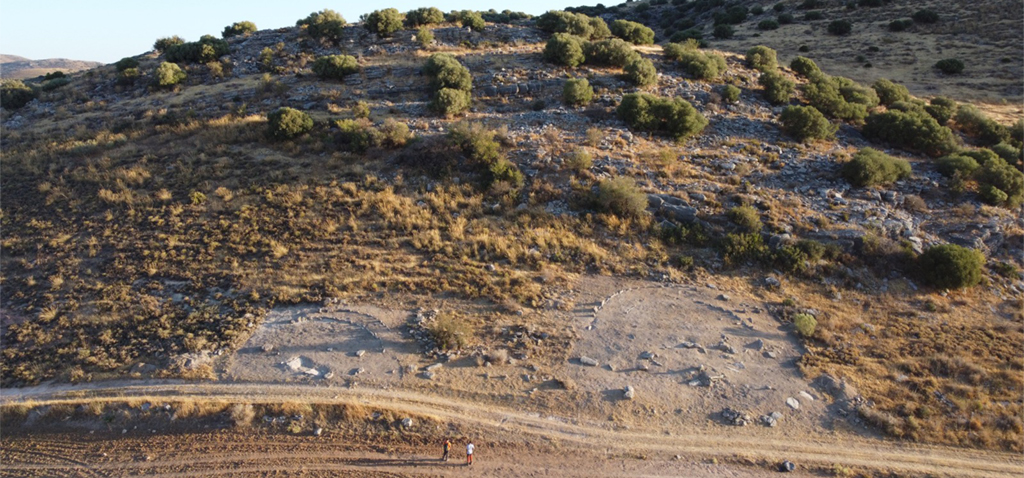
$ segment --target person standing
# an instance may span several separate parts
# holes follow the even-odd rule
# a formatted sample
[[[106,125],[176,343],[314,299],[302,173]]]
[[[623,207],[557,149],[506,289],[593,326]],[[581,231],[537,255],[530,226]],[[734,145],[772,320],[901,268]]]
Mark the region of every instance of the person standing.
[[[443,452],[442,461],[447,461],[449,460],[449,456],[452,444],[450,440],[451,439],[446,439],[443,444]]]
[[[466,446],[467,466],[472,465],[473,463],[473,456],[474,448],[475,448],[474,444],[470,441],[471,442],[468,442]]]

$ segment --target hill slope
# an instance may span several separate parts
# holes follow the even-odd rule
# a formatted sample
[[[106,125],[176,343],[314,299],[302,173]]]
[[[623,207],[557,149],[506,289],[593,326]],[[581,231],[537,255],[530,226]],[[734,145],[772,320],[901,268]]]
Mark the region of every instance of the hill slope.
[[[63,59],[64,58],[37,60],[32,60],[14,55],[0,55],[0,77],[10,79],[26,79],[33,78],[57,71],[65,73],[72,73],[95,68],[103,64],[98,62]]]

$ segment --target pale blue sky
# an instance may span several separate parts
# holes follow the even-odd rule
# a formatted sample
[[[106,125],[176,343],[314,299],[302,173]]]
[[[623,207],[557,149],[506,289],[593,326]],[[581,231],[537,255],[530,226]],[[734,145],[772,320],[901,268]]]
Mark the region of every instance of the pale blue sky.
[[[418,7],[433,6],[445,11],[466,9],[483,10],[489,9],[522,11],[536,15],[548,10],[583,5],[596,5],[601,0],[403,0],[352,2],[331,2],[327,0],[252,0],[246,1],[194,0],[0,0],[0,53],[17,55],[33,59],[64,58],[112,63],[126,56],[133,56],[149,51],[157,38],[178,35],[190,41],[197,40],[202,34],[211,34],[219,37],[224,27],[238,21],[253,21],[260,30],[294,25],[296,21],[312,12],[328,8],[338,11],[350,22],[357,22],[360,15],[378,9],[392,7],[404,12]],[[610,6],[624,2],[604,0],[604,4]]]

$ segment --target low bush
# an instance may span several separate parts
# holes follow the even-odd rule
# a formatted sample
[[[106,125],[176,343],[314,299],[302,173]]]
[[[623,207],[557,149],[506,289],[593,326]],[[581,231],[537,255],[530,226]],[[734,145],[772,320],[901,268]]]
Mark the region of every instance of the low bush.
[[[410,11],[405,14],[405,20],[406,26],[412,28],[431,25],[435,25],[443,23],[445,19],[443,12],[437,8],[433,7],[416,8]]]
[[[912,26],[914,22],[909,19],[899,19],[893,21],[888,24],[888,28],[890,31],[897,32],[905,31]]]
[[[472,76],[469,70],[457,62],[456,63],[447,65],[436,72],[436,74],[431,75],[430,82],[430,88],[435,91],[442,89],[453,89],[470,92],[472,88]]]
[[[155,70],[153,84],[159,87],[171,87],[178,84],[186,79],[187,75],[177,64],[168,62],[162,62]]]
[[[271,112],[268,116],[268,136],[273,139],[278,140],[292,139],[307,133],[313,129],[313,120],[309,115],[301,111],[288,107],[283,107]]]
[[[331,79],[342,80],[345,76],[359,72],[359,68],[356,58],[348,55],[329,55],[317,58],[313,63],[312,70],[320,79]]]
[[[715,38],[722,39],[728,39],[732,38],[735,34],[735,30],[731,25],[718,25],[714,27],[712,34]]]
[[[594,92],[587,79],[583,78],[565,80],[563,88],[563,101],[570,106],[585,106],[591,102],[594,94]]]
[[[551,33],[565,33],[578,36],[584,38],[594,38],[595,29],[590,17],[580,13],[573,13],[565,11],[556,11],[552,10],[540,15],[536,20],[535,24],[537,28],[543,31]]]
[[[950,59],[944,59],[939,61],[935,64],[935,68],[946,74],[961,74],[965,67],[963,62],[958,59],[952,58]]]
[[[524,12],[514,12],[508,9],[504,10],[500,13],[493,9],[481,13],[481,15],[485,21],[494,23],[507,24],[521,20],[526,20],[532,18],[532,16]]]
[[[225,41],[205,34],[198,42],[188,42],[168,47],[164,52],[165,58],[168,62],[176,63],[180,62],[193,63],[209,63],[229,53],[229,44]]]
[[[817,321],[814,316],[804,313],[798,313],[793,316],[793,322],[796,329],[799,334],[804,337],[809,337],[813,336],[817,326]]]
[[[731,85],[725,85],[722,89],[721,94],[724,101],[728,103],[738,103],[740,97],[741,91],[738,87]]]
[[[426,327],[428,333],[438,348],[443,351],[455,351],[460,350],[469,344],[469,340],[472,336],[472,330],[465,320],[448,313],[441,313],[431,322]]]
[[[775,105],[780,105],[789,102],[795,92],[796,84],[778,71],[768,71],[761,74],[758,80],[759,84],[764,88],[763,93],[766,100]]]
[[[429,108],[436,113],[448,117],[455,116],[468,110],[471,104],[471,94],[467,91],[448,88],[443,88],[436,92]]]
[[[648,203],[646,194],[639,189],[633,179],[628,177],[617,177],[612,179],[604,180],[599,183],[596,201],[601,210],[622,217],[639,217],[645,213]]]
[[[430,29],[426,27],[422,27],[417,31],[416,36],[416,40],[419,45],[424,48],[430,46],[433,42],[435,37]]]
[[[917,261],[921,279],[926,283],[934,287],[942,289],[954,289],[970,287],[976,285],[981,281],[985,259],[983,254],[979,251],[952,244],[932,246],[919,256]]]
[[[778,24],[783,25],[791,24],[795,22],[795,19],[793,15],[789,13],[783,13],[777,16],[777,20]]]
[[[581,148],[580,147],[567,155],[563,163],[570,169],[577,172],[589,169],[593,163],[593,158],[587,151]]]
[[[512,188],[520,188],[524,181],[524,177],[517,167],[506,158],[499,143],[495,138],[496,132],[488,129],[479,124],[460,123],[449,130],[448,140],[466,154],[472,166],[482,173],[485,185],[492,186],[498,183],[506,183]]]
[[[626,41],[638,45],[646,45],[654,43],[654,31],[642,24],[626,20],[619,19],[614,21],[610,26],[610,30],[613,35]]]
[[[458,23],[464,28],[469,28],[474,31],[479,32],[485,29],[486,24],[479,12],[468,10],[459,11],[456,16]]]
[[[756,209],[750,206],[738,206],[730,209],[727,214],[728,218],[735,224],[745,231],[753,233],[759,232],[763,226],[759,214]]]
[[[370,32],[382,37],[389,37],[395,32],[402,29],[405,19],[404,15],[394,8],[388,8],[380,10],[376,10],[372,12],[365,17],[364,24],[365,28]]]
[[[931,99],[928,105],[924,107],[926,112],[936,120],[941,125],[946,125],[957,111],[958,105],[955,101],[947,97],[938,96]]]
[[[897,147],[920,152],[936,157],[949,154],[957,150],[957,142],[953,133],[949,128],[939,125],[929,114],[912,111],[906,112],[895,110],[890,110],[883,113],[875,113],[869,116],[863,129],[863,133],[866,137],[878,141],[883,141]]]
[[[32,89],[19,80],[3,80],[0,84],[0,104],[4,109],[11,110],[19,109],[23,107],[29,102],[36,98],[36,94]]]
[[[809,82],[803,88],[805,97],[809,103],[827,116],[857,123],[861,123],[867,115],[869,110],[879,104],[879,98],[873,89],[861,85],[852,80],[842,77],[835,77],[819,74],[811,77]]]
[[[929,24],[937,23],[940,19],[939,15],[935,12],[931,10],[927,9],[920,9],[912,15],[912,20],[918,23]]]
[[[625,95],[616,110],[618,117],[627,123],[629,127],[637,130],[654,132],[668,135],[680,141],[688,137],[700,133],[709,122],[691,104],[680,98],[664,98],[644,93],[632,93]]]
[[[818,8],[823,5],[821,0],[804,0],[801,4],[797,6],[798,9],[807,10]]]
[[[566,33],[555,33],[548,41],[543,52],[543,56],[545,60],[556,64],[575,67],[584,63],[585,59],[583,48],[583,41],[580,37]]]
[[[691,28],[676,32],[670,36],[670,41],[676,43],[683,42],[687,40],[695,40],[699,42],[703,41],[703,31],[698,28]]]
[[[137,68],[127,68],[117,73],[117,83],[121,85],[128,85],[133,84],[141,75],[141,71]]]
[[[980,144],[984,146],[992,146],[1008,140],[1010,136],[1009,129],[990,118],[973,105],[964,104],[959,106],[953,119],[956,128],[965,134],[973,138]]]
[[[887,79],[883,78],[876,81],[872,86],[879,98],[879,102],[883,105],[889,106],[900,101],[911,101],[911,96],[909,91],[905,86],[895,83]]]
[[[1020,148],[1018,148],[1006,142],[1001,142],[1001,143],[994,145],[991,149],[994,153],[1005,161],[1010,164],[1017,164],[1023,159],[1024,151]]]
[[[1024,173],[1009,164],[1001,158],[997,157],[988,161],[975,173],[982,193],[982,199],[993,205],[1005,206],[1010,209],[1017,209],[1024,201]]]
[[[376,133],[370,121],[364,118],[359,118],[355,119],[345,119],[336,121],[334,126],[338,128],[338,133],[335,137],[335,142],[339,148],[351,152],[362,153],[373,144],[373,137]]]
[[[784,4],[780,2],[773,5],[772,9],[777,12],[783,12],[786,8],[785,4]]]
[[[297,21],[296,26],[305,28],[308,34],[315,39],[323,39],[337,42],[342,36],[346,22],[344,18],[338,13],[329,9],[325,9],[319,12],[313,12],[305,18]]]
[[[729,233],[720,239],[716,244],[720,250],[726,265],[730,266],[734,266],[749,262],[753,262],[762,264],[770,264],[772,261],[772,255],[770,250],[759,233]]]
[[[226,39],[235,36],[251,34],[257,31],[256,25],[250,21],[242,21],[240,22],[236,22],[229,26],[225,27],[222,33],[222,37]]]
[[[764,72],[776,70],[778,68],[777,55],[776,51],[768,47],[762,45],[758,45],[750,49],[746,53],[746,64],[751,68]]]
[[[461,113],[469,109],[471,102],[472,77],[470,72],[452,55],[448,53],[435,53],[429,57],[424,67],[424,72],[430,79],[430,87],[434,92],[434,96],[429,106],[434,112],[446,116],[453,116]]]
[[[71,78],[66,76],[55,78],[45,81],[40,85],[40,89],[44,92],[52,91],[65,86],[71,83]]]
[[[754,15],[760,15],[764,13],[764,8],[760,5],[756,5],[750,8],[750,13]]]
[[[824,14],[819,11],[810,11],[805,13],[803,17],[805,21],[815,21],[824,19]]]
[[[900,179],[908,178],[911,174],[911,167],[907,161],[890,156],[880,151],[870,148],[863,148],[854,155],[852,160],[843,165],[842,172],[844,178],[853,185],[857,187],[864,187],[890,184]]]
[[[821,71],[814,61],[808,58],[802,56],[798,56],[791,61],[790,66],[791,69],[798,74],[806,78],[811,78],[820,75]]]
[[[639,57],[639,55],[630,44],[621,39],[613,38],[582,44],[582,50],[584,55],[585,63],[589,64],[605,66],[613,66],[623,68],[632,60]]]
[[[777,20],[767,19],[759,22],[757,28],[764,31],[775,30],[779,28],[779,23]]]
[[[834,138],[835,133],[838,129],[838,125],[832,124],[822,113],[812,106],[787,106],[780,115],[783,131],[802,142],[810,140],[828,140]]]
[[[165,37],[157,39],[154,44],[154,50],[155,50],[161,53],[165,52],[168,48],[185,43],[185,40],[179,36],[175,35],[170,37]]]
[[[638,87],[646,87],[657,83],[657,72],[651,60],[641,57],[637,57],[630,61],[624,68],[624,78],[629,82]]]
[[[736,25],[741,23],[746,20],[749,12],[748,8],[746,6],[738,5],[734,5],[725,9],[724,11],[720,11],[713,14],[714,25]]]
[[[124,58],[115,63],[116,71],[121,72],[131,68],[138,68],[139,62],[135,58],[128,57]]]
[[[828,25],[827,30],[830,34],[837,35],[846,35],[852,32],[852,23],[847,20],[835,20]]]
[[[980,167],[979,163],[974,158],[961,154],[952,154],[939,158],[936,163],[938,171],[946,177],[951,177],[958,175],[962,178],[971,177]]]

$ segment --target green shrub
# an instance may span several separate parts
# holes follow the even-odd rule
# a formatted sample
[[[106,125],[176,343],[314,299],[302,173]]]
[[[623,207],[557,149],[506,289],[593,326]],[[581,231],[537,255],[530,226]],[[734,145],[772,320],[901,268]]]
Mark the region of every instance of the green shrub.
[[[0,104],[4,109],[13,110],[22,108],[29,102],[36,98],[36,94],[32,89],[19,80],[3,80],[0,84]]]
[[[637,57],[630,61],[624,68],[624,78],[631,83],[639,87],[644,87],[652,85],[657,82],[657,72],[651,60],[641,57]]]
[[[795,328],[800,335],[804,337],[809,337],[813,336],[817,326],[817,322],[814,316],[804,313],[799,313],[794,315],[793,320]]]
[[[141,75],[141,71],[137,68],[128,68],[117,73],[117,83],[121,85],[128,85],[133,84]]]
[[[474,31],[479,32],[484,30],[486,25],[484,20],[478,12],[469,10],[463,10],[457,13],[457,20],[461,26],[465,28],[467,27]]]
[[[721,94],[724,101],[728,103],[737,103],[740,98],[741,91],[738,87],[731,85],[725,85],[722,90]]]
[[[444,22],[444,15],[442,11],[434,7],[426,7],[422,8],[417,8],[406,13],[405,20],[408,27],[413,28],[423,26],[440,24]]]
[[[642,24],[630,21],[619,19],[611,23],[610,30],[612,34],[628,42],[638,45],[646,45],[654,43],[654,31]]]
[[[631,45],[622,39],[613,38],[604,40],[582,43],[582,50],[587,64],[606,66],[613,66],[623,68],[634,59],[639,58],[639,54],[635,51]]]
[[[616,111],[617,115],[633,129],[666,134],[678,140],[682,140],[690,136],[700,133],[709,122],[689,103],[680,98],[663,98],[644,93],[632,93],[624,95],[622,101]]]
[[[804,10],[814,9],[822,6],[822,2],[819,0],[805,0],[796,8]]]
[[[888,106],[900,101],[911,101],[911,96],[908,89],[904,86],[883,78],[876,81],[872,86],[877,94],[881,104]]]
[[[774,5],[773,5],[772,9],[777,12],[783,12],[785,9],[785,5],[781,2]]]
[[[683,42],[687,40],[694,40],[702,43],[703,37],[703,31],[698,28],[691,28],[681,31],[679,31],[671,35],[670,41],[676,43]]]
[[[387,8],[380,10],[376,10],[367,15],[364,21],[364,25],[367,30],[382,37],[389,37],[395,32],[402,29],[405,18],[404,15],[394,8]]]
[[[594,92],[587,79],[582,78],[576,79],[569,79],[564,83],[563,92],[563,101],[567,104],[573,106],[585,106],[591,102],[594,94]]]
[[[795,83],[777,71],[768,71],[761,74],[759,78],[759,83],[764,89],[763,93],[766,100],[775,105],[780,105],[789,102],[792,97],[796,87]]]
[[[234,36],[251,34],[257,31],[256,25],[250,21],[243,21],[239,22],[236,22],[229,26],[225,27],[222,33],[222,37],[226,39]]]
[[[947,97],[939,96],[932,98],[927,106],[925,106],[925,111],[937,121],[941,125],[946,125],[957,111],[958,105],[955,101]]]
[[[434,53],[428,57],[423,69],[424,74],[431,76],[435,76],[442,70],[446,68],[458,67],[462,66],[454,55],[447,53]]]
[[[314,62],[312,68],[313,72],[321,79],[331,79],[342,80],[345,76],[359,72],[359,67],[355,58],[348,55],[329,55],[317,58]]]
[[[909,19],[901,19],[892,21],[888,24],[888,28],[890,31],[897,32],[903,31],[909,28],[913,25],[913,21]]]
[[[959,106],[953,119],[957,129],[961,131],[965,134],[974,138],[981,144],[987,146],[991,146],[1008,140],[1010,135],[1009,129],[988,117],[975,106],[966,104]]]
[[[890,184],[900,179],[904,179],[911,175],[911,167],[907,161],[890,156],[880,151],[870,148],[864,148],[857,152],[852,160],[843,165],[842,172],[845,179],[856,187],[863,187]]]
[[[301,111],[288,107],[283,107],[271,112],[268,116],[268,136],[273,139],[278,140],[284,140],[294,138],[307,133],[313,129],[313,120],[309,115]]]
[[[516,12],[506,9],[499,13],[493,9],[491,9],[486,12],[481,13],[482,16],[486,21],[494,23],[509,24],[516,21],[529,19],[533,16],[522,12]]]
[[[722,39],[728,39],[732,38],[735,34],[735,30],[732,26],[723,24],[721,25],[716,25],[713,30],[712,34],[715,38]]]
[[[988,161],[977,171],[976,176],[983,192],[987,192],[982,198],[994,205],[1002,205],[1012,209],[1019,207],[1024,200],[1024,173],[1009,164],[1001,158],[997,158]],[[995,188],[1007,196],[1004,200],[998,194],[999,201],[991,188]]]
[[[339,131],[335,138],[336,142],[340,148],[351,152],[362,153],[373,144],[373,136],[377,133],[373,129],[371,122],[364,118],[359,118],[355,119],[345,119],[336,121],[335,124]]]
[[[168,62],[176,63],[180,62],[193,63],[210,63],[229,53],[229,44],[225,41],[205,34],[198,42],[189,42],[168,47],[164,52],[165,58]]]
[[[563,11],[549,11],[537,18],[536,23],[537,28],[550,33],[566,33],[578,36],[585,39],[599,39],[611,36],[610,30],[605,22],[601,19],[596,17],[592,18],[581,13],[574,13]]]
[[[747,232],[759,232],[763,226],[760,218],[760,214],[753,207],[747,206],[738,206],[730,209],[727,214],[730,220]]]
[[[518,188],[522,186],[524,179],[522,174],[515,165],[506,158],[501,150],[501,146],[495,138],[496,133],[479,124],[459,123],[449,130],[448,138],[451,143],[462,150],[468,157],[473,165],[483,173],[485,185],[492,185],[499,182],[507,183],[514,188]]]
[[[838,129],[838,125],[832,124],[822,113],[812,106],[787,106],[780,115],[783,131],[802,142],[810,140],[828,140],[834,138],[835,133]]]
[[[809,83],[803,86],[804,94],[809,103],[827,116],[857,123],[862,122],[870,109],[878,105],[879,98],[873,89],[860,85],[852,80],[842,77],[835,77],[819,74],[811,77]]]
[[[824,19],[823,13],[819,11],[810,11],[804,14],[804,21],[815,21]]]
[[[961,73],[964,69],[964,64],[961,60],[957,59],[944,59],[937,62],[934,66],[942,72],[946,74],[957,74]]]
[[[948,177],[952,177],[958,174],[963,178],[969,177],[981,167],[974,158],[960,154],[951,154],[937,159],[937,168],[940,173]]]
[[[446,313],[442,313],[437,316],[437,318],[426,327],[428,333],[440,350],[445,351],[453,351],[460,350],[467,345],[472,334],[472,330],[466,321],[453,315]]]
[[[161,53],[165,52],[168,48],[185,43],[185,40],[179,36],[175,35],[175,36],[160,38],[155,41],[153,49]]]
[[[798,74],[806,78],[811,78],[820,75],[821,71],[814,61],[808,58],[802,56],[798,56],[791,61],[790,66],[791,69]]]
[[[646,196],[636,185],[633,179],[628,177],[617,177],[615,178],[601,181],[598,186],[597,203],[601,210],[622,217],[639,217],[645,213],[648,202]]]
[[[924,153],[934,157],[942,156],[956,151],[957,147],[955,136],[950,129],[940,125],[929,115],[918,112],[906,112],[891,110],[883,113],[876,113],[869,116],[863,130],[865,136],[874,140],[887,142],[894,146]]]
[[[1022,149],[1016,147],[1006,142],[1002,142],[991,147],[994,153],[1008,163],[1013,164],[1020,162],[1022,159]]]
[[[711,80],[717,78],[724,73],[727,67],[725,60],[722,56],[711,53],[706,53],[695,50],[684,50],[680,56],[679,61],[688,74],[698,79]]]
[[[734,266],[748,262],[754,262],[764,264],[770,262],[772,258],[770,249],[764,244],[762,236],[758,233],[729,233],[716,243],[721,251],[725,263],[730,266]]]
[[[847,20],[837,20],[832,22],[828,25],[827,30],[830,34],[837,35],[845,35],[849,34],[852,30],[852,23]]]
[[[575,67],[584,63],[585,59],[583,48],[583,41],[580,37],[565,33],[555,33],[548,41],[545,47],[543,54],[544,59],[550,62],[571,67]]]
[[[723,11],[716,12],[713,16],[715,26],[716,25],[734,25],[742,23],[747,17],[749,11],[747,7],[740,5],[735,5],[727,8]]]
[[[663,53],[666,59],[669,60],[678,61],[682,59],[687,52],[698,51],[700,42],[697,40],[690,39],[680,42],[670,42],[663,46]]]
[[[168,62],[163,62],[154,70],[154,85],[161,87],[170,87],[178,84],[188,76],[177,64]]]
[[[469,91],[447,88],[443,88],[436,92],[433,100],[430,105],[431,110],[439,114],[449,117],[460,114],[468,110],[471,104],[471,97]]]
[[[982,276],[985,259],[982,252],[952,244],[931,247],[918,257],[918,263],[921,279],[931,286],[942,289],[954,289],[970,287],[980,283]]]
[[[783,25],[791,24],[795,22],[795,19],[793,15],[789,13],[783,13],[777,16],[777,20],[778,24]]]
[[[315,39],[324,39],[336,42],[341,39],[346,21],[339,13],[329,9],[325,9],[319,12],[314,12],[305,18],[297,21],[296,26],[301,27],[305,27],[308,34]]]
[[[579,148],[572,152],[566,157],[564,162],[567,167],[575,171],[583,171],[589,169],[593,163],[592,156],[586,150]]]
[[[759,22],[757,26],[758,29],[766,31],[771,30],[775,30],[779,28],[779,23],[777,20],[767,19]]]
[[[764,13],[764,8],[760,5],[756,5],[750,8],[750,13],[754,15],[760,15]]]
[[[776,51],[768,47],[762,45],[758,45],[748,50],[746,54],[746,64],[751,68],[764,72],[776,70],[778,66]]]
[[[1000,205],[1008,201],[1009,197],[1008,194],[992,185],[987,184],[980,187],[979,192],[979,196],[983,202],[993,205]]]
[[[116,71],[122,72],[130,68],[138,68],[139,62],[135,58],[127,57],[122,59],[115,63]]]
[[[71,83],[71,78],[64,76],[44,81],[40,86],[40,89],[45,92],[52,91],[67,85]]]
[[[434,40],[434,36],[431,30],[426,27],[422,27],[417,31],[416,36],[416,40],[420,45],[421,47],[425,48],[432,44]]]
[[[939,15],[935,12],[927,9],[923,9],[914,13],[912,17],[913,21],[920,23],[927,24],[937,23],[940,19]]]
[[[457,63],[440,69],[436,74],[431,76],[430,87],[434,91],[447,88],[470,92],[472,88],[472,77],[470,71],[460,64]]]

